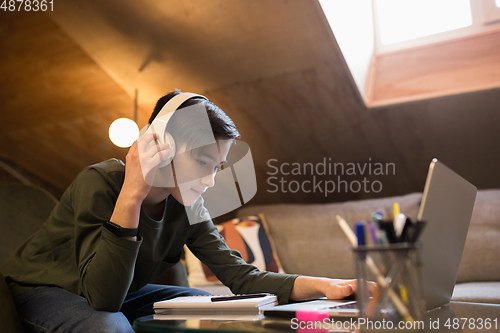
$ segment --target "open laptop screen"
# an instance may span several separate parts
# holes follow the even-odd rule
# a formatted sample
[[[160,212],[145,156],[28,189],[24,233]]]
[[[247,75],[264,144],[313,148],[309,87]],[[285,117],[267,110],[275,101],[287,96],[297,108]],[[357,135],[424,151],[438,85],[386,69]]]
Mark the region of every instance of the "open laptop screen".
[[[427,224],[420,238],[421,249],[423,288],[427,309],[432,309],[449,303],[454,288],[476,197],[477,188],[435,158],[430,165],[418,218],[426,220]]]

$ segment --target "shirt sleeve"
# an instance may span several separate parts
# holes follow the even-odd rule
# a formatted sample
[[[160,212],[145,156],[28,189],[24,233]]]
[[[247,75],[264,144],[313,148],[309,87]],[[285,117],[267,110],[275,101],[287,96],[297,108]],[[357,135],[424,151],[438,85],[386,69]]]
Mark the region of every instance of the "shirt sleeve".
[[[113,212],[118,195],[120,189],[114,188],[96,169],[88,168],[80,173],[73,184],[71,201],[74,211],[75,239],[75,248],[77,264],[79,275],[80,290],[92,309],[103,311],[119,311],[128,291],[134,275],[134,267],[142,240],[138,236],[138,241],[132,241],[115,235],[108,230],[102,227],[103,223],[109,220]]]
[[[211,221],[199,223],[193,226],[194,231],[188,240],[187,245],[194,255],[211,269],[212,271],[223,284],[230,288],[233,293],[239,294],[265,292],[272,293],[277,295],[279,304],[284,304],[288,303],[290,295],[294,282],[298,275],[285,274],[263,271],[245,262],[238,251],[229,248],[215,226]]]

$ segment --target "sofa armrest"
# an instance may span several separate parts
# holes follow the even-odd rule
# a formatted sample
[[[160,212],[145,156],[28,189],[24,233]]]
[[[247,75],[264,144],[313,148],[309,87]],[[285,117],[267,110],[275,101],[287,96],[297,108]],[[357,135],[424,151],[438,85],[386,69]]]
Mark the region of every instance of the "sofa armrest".
[[[23,328],[19,317],[11,294],[4,277],[0,271],[0,309],[2,309],[0,312],[0,332],[23,332]]]

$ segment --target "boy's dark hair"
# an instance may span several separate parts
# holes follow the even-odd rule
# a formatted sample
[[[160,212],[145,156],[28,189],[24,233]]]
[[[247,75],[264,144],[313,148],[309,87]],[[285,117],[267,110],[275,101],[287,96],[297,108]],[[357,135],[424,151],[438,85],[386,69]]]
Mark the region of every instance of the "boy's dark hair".
[[[239,138],[240,134],[233,122],[220,108],[210,101],[202,98],[191,98],[180,105],[179,109],[198,104],[205,106],[211,127],[211,133],[208,133],[206,127],[195,119],[189,119],[190,115],[182,112],[174,112],[167,126],[167,131],[174,137],[176,144],[180,146],[186,142],[188,150],[196,146],[203,146],[203,143],[209,142],[212,135],[216,139],[226,140]],[[148,123],[150,125],[161,110],[168,101],[175,96],[183,92],[177,89],[169,93],[158,100]]]

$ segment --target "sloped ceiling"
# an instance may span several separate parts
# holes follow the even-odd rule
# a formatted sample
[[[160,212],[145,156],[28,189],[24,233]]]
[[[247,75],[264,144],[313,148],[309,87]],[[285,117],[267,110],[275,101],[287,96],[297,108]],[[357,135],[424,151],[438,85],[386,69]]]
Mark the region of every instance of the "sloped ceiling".
[[[320,13],[315,6],[303,1],[239,1],[215,0],[175,1],[161,2],[153,0],[140,1],[98,0],[85,1],[79,0],[60,3],[57,10],[51,16],[85,52],[131,95],[134,87],[138,87],[141,93],[141,102],[151,108],[160,96],[174,87],[195,91],[210,91],[239,82],[249,82],[313,66],[323,62],[332,50],[331,43],[318,43],[318,39],[328,40],[328,35],[320,24],[310,24],[320,20]]]
[[[366,109],[360,99],[333,37],[316,1],[233,1],[229,0],[141,1],[72,1],[56,2],[54,13],[0,13],[0,73],[2,80],[0,92],[0,154],[63,191],[80,170],[90,164],[112,157],[124,159],[127,150],[115,147],[109,140],[107,132],[110,122],[119,117],[132,117],[134,88],[139,88],[139,125],[144,126],[156,100],[167,92],[177,88],[204,94],[224,109],[237,125],[244,141],[250,144],[258,177],[258,193],[250,203],[301,202],[326,202],[394,195],[422,191],[428,164],[433,157],[439,158],[480,188],[500,187],[497,171],[500,167],[500,91],[496,89],[370,110]],[[380,193],[343,191],[327,195],[317,191],[292,193],[287,189],[272,193],[269,163],[318,163],[325,159],[334,163],[395,163],[395,175],[367,177],[384,184]],[[312,181],[314,174],[300,175],[277,175],[287,181]],[[319,181],[335,178],[316,175]]]

